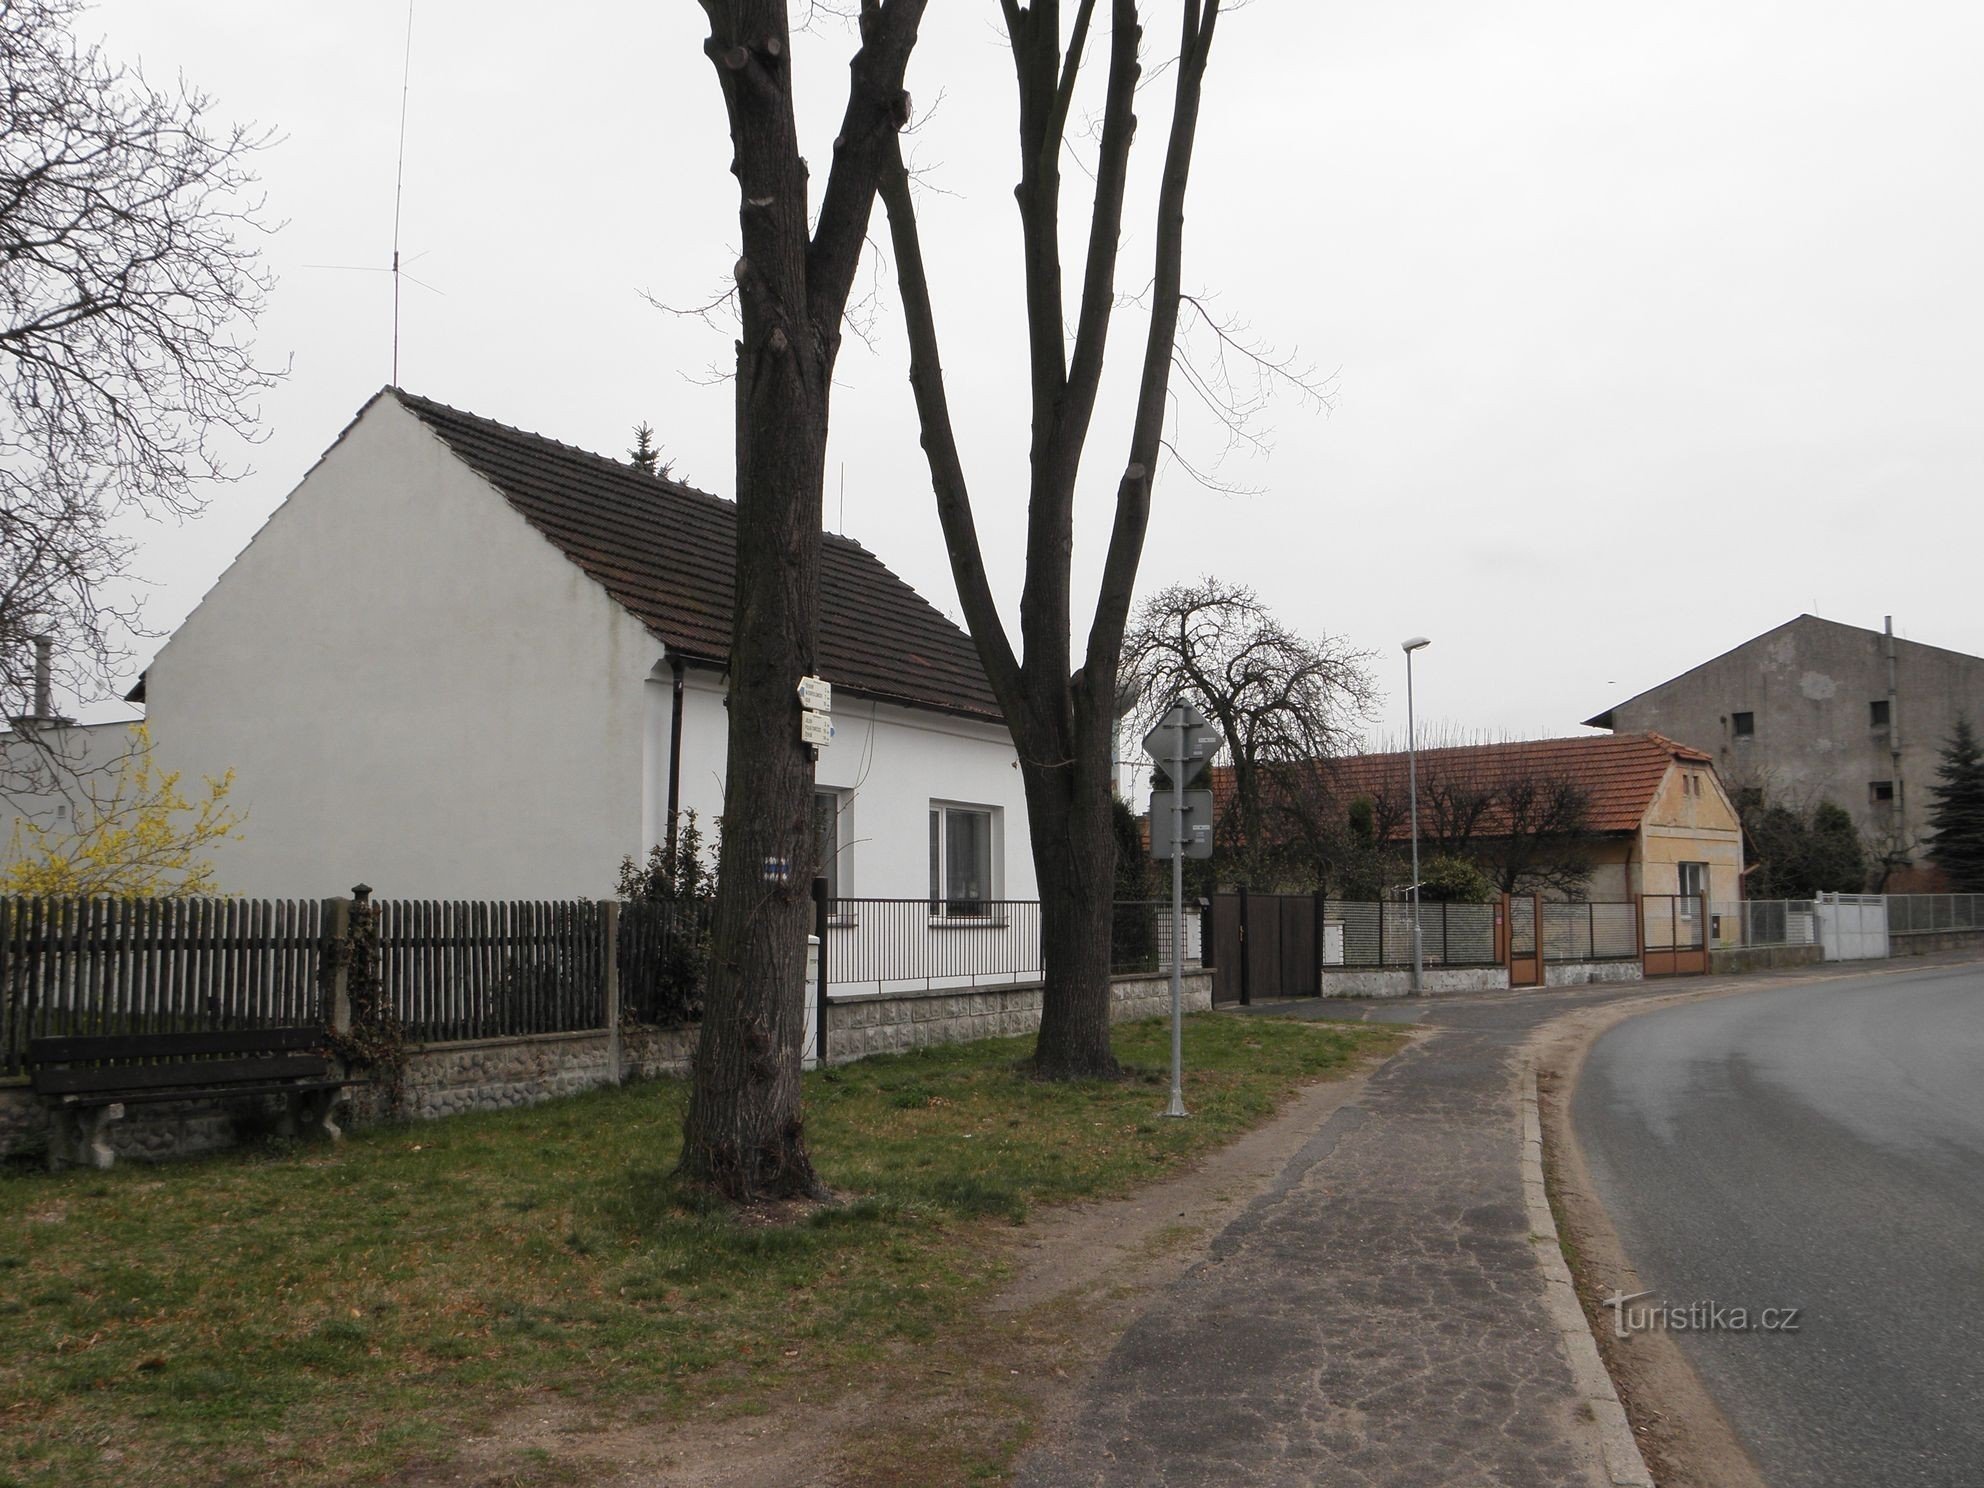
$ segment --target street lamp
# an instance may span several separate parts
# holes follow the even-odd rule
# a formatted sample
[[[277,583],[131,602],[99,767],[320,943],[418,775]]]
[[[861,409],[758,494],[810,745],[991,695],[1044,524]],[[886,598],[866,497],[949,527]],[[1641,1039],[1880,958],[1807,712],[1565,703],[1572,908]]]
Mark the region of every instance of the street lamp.
[[[1411,822],[1411,869],[1412,961],[1411,994],[1423,994],[1423,975],[1420,900],[1420,878],[1418,849],[1419,827],[1416,790],[1416,744],[1413,703],[1412,660],[1414,652],[1430,645],[1430,639],[1422,636],[1408,639],[1401,643],[1406,659],[1408,698],[1409,807]]]

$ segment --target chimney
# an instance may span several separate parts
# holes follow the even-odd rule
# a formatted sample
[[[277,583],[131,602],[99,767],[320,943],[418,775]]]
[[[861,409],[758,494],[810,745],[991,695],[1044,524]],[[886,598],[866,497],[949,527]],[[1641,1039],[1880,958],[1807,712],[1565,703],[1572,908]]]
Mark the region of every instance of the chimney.
[[[52,696],[52,661],[53,637],[44,634],[33,637],[35,652],[32,711],[9,719],[10,724],[18,731],[32,731],[39,727],[68,725],[74,720],[55,714]]]
[[[35,653],[34,686],[34,715],[38,718],[45,719],[53,716],[51,675],[52,669],[52,638],[45,634],[34,637]]]

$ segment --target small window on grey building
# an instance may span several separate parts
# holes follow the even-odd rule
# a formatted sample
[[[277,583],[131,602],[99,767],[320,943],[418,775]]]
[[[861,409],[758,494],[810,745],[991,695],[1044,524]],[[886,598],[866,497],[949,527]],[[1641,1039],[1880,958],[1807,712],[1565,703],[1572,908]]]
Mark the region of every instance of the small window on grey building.
[[[1755,720],[1753,711],[1734,712],[1730,719],[1732,734],[1736,737],[1749,737],[1755,734]]]
[[[1893,780],[1880,780],[1869,782],[1869,795],[1870,803],[1878,805],[1892,803],[1895,795]]]
[[[1760,808],[1764,802],[1764,793],[1761,787],[1750,786],[1738,788],[1735,805],[1741,810]]]
[[[1890,722],[1890,709],[1888,699],[1878,699],[1870,701],[1870,726],[1877,728],[1887,727]]]

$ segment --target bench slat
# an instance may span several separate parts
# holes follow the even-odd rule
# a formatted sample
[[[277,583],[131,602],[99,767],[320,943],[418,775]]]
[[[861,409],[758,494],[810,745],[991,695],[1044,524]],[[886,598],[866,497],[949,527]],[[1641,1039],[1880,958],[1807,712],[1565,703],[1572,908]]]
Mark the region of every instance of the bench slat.
[[[168,1065],[131,1065],[91,1068],[35,1068],[30,1077],[35,1092],[45,1095],[199,1087],[223,1087],[243,1083],[310,1078],[328,1073],[329,1062],[320,1056],[280,1056],[266,1058],[200,1061]]]
[[[216,1089],[191,1088],[141,1091],[106,1091],[71,1093],[49,1097],[52,1104],[73,1107],[88,1107],[114,1103],[140,1104],[222,1097],[232,1098],[276,1094],[286,1094],[340,1088],[364,1083],[362,1079],[327,1077],[318,1079],[229,1086]]]
[[[327,1039],[324,1030],[312,1027],[278,1027],[257,1029],[113,1035],[52,1036],[29,1040],[23,1062],[30,1066],[55,1063],[254,1054],[313,1050]]]

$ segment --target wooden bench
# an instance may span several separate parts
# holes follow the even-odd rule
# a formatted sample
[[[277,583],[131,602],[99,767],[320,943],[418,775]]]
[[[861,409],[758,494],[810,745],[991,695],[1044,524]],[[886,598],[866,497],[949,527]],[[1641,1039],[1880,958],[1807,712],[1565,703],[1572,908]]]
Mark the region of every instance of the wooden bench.
[[[39,1038],[28,1041],[24,1061],[33,1091],[54,1110],[56,1130],[49,1149],[52,1169],[70,1162],[106,1170],[115,1161],[104,1132],[132,1104],[281,1094],[286,1098],[282,1134],[337,1139],[341,1134],[332,1113],[355,1080],[341,1075],[323,1050],[327,1034],[315,1027],[279,1027],[244,1030]]]

